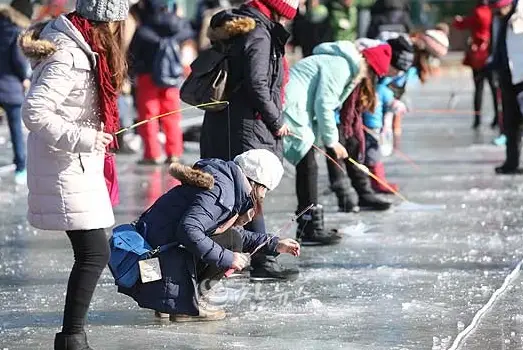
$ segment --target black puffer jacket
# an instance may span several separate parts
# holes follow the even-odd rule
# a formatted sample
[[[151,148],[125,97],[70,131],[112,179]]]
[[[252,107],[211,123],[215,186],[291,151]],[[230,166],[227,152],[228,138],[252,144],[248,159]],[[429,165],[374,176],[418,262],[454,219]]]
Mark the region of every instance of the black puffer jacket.
[[[282,139],[273,135],[283,126],[281,90],[284,76],[283,59],[286,42],[290,36],[283,26],[271,21],[256,9],[244,5],[238,9],[223,11],[212,17],[209,37],[213,43],[221,42],[230,46],[228,89],[232,91],[229,95],[230,108],[219,112],[206,112],[203,124],[200,142],[201,158],[218,158],[228,160],[239,154],[251,149],[263,148],[274,152],[278,157],[282,157]]]
[[[371,22],[367,34],[367,38],[377,38],[380,33],[381,32],[386,30],[408,33],[412,30],[413,26],[410,17],[410,6],[408,0],[377,0],[371,8]]]

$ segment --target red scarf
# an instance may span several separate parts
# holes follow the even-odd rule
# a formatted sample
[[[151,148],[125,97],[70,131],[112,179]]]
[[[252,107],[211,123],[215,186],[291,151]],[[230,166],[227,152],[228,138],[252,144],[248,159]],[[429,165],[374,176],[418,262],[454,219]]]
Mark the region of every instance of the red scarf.
[[[91,23],[86,19],[75,12],[66,15],[69,20],[82,35],[85,40],[90,47],[92,51],[98,53],[97,70],[98,95],[99,99],[100,118],[104,125],[104,132],[112,134],[119,130],[119,113],[117,105],[117,92],[112,82],[112,76],[104,50],[96,45],[93,40]],[[117,148],[118,145],[116,139],[108,146]]]

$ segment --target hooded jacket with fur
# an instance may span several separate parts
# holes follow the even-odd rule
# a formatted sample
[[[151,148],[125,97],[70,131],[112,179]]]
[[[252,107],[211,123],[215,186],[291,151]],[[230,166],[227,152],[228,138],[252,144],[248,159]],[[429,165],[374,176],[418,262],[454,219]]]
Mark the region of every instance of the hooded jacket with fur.
[[[284,65],[283,61],[285,46],[290,34],[280,24],[272,21],[257,9],[245,5],[238,9],[220,12],[212,18],[208,35],[214,46],[228,46],[229,59],[228,94],[229,108],[219,112],[207,112],[204,119],[200,144],[201,158],[212,158],[229,159],[250,149],[268,149],[280,157],[282,153],[282,139],[273,135],[283,126],[282,114],[282,98],[281,93],[284,77]]]
[[[216,159],[205,159],[199,161],[192,167],[175,164],[171,166],[171,175],[180,180],[182,185],[175,187],[160,197],[139,219],[136,226],[142,234],[147,230],[146,239],[153,248],[170,243],[177,243],[182,246],[170,249],[160,254],[159,258],[162,269],[162,280],[143,284],[139,282],[132,288],[119,288],[120,292],[130,296],[137,301],[140,306],[162,312],[172,314],[177,313],[198,314],[197,301],[198,297],[197,288],[198,277],[196,267],[200,261],[215,266],[224,271],[232,266],[233,252],[217,244],[211,237],[217,229],[237,214],[243,214],[253,207],[242,170],[235,162]],[[269,237],[266,233],[258,233],[236,228],[241,233],[244,252],[251,252]],[[265,249],[266,253],[275,254],[278,238],[274,237]]]
[[[94,151],[97,134],[101,127],[95,70],[96,66],[96,56],[81,34],[64,15],[56,19],[31,28],[21,37],[20,44],[25,55],[30,58],[33,69],[31,87],[22,106],[22,115],[24,123],[29,130],[27,145],[28,153],[27,166],[29,195],[28,202],[28,220],[33,227],[46,230],[85,230],[105,228],[112,226],[114,222],[113,212],[104,176],[104,154]]]
[[[17,41],[21,31],[29,26],[29,19],[13,8],[9,6],[0,4],[0,58],[0,89],[0,103],[19,105],[22,103],[24,96],[22,82],[30,77],[30,69],[29,64],[18,46]]]

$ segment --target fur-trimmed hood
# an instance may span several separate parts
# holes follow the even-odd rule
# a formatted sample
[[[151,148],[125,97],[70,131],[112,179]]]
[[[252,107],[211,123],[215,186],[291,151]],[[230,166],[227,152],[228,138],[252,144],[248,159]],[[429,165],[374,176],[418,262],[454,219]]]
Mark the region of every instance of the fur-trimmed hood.
[[[182,164],[178,163],[174,163],[170,165],[169,171],[170,175],[177,179],[181,181],[182,184],[190,185],[209,190],[214,187],[214,177],[210,174],[203,171],[197,168],[195,168]]]
[[[207,35],[211,42],[216,41],[223,41],[238,36],[245,35],[254,30],[256,26],[256,22],[253,18],[245,16],[235,16],[225,11],[214,16],[208,30]]]
[[[247,187],[247,180],[240,167],[235,163],[231,161],[225,161],[218,159],[203,159],[195,163],[192,167],[176,163],[171,165],[169,171],[172,176],[181,181],[183,185],[194,186],[206,190],[210,190],[219,194],[219,200],[221,204],[235,213],[243,214],[253,206],[250,200],[250,191]]]
[[[19,44],[24,54],[32,61],[33,65],[51,56],[60,49],[75,50],[82,50],[87,56],[94,67],[96,64],[96,53],[92,51],[80,32],[74,26],[65,16],[62,15],[50,21],[36,24],[28,28],[22,35],[19,41]]]
[[[18,27],[22,28],[23,29],[28,28],[30,24],[30,19],[29,19],[23,14],[12,7],[8,5],[2,4],[0,4],[0,18],[5,18]]]
[[[40,23],[37,23],[28,28],[21,36],[19,40],[19,44],[25,56],[32,60],[38,61],[46,58],[54,54],[57,50],[56,45],[48,40],[40,39],[41,31],[47,26],[49,22],[44,22]]]

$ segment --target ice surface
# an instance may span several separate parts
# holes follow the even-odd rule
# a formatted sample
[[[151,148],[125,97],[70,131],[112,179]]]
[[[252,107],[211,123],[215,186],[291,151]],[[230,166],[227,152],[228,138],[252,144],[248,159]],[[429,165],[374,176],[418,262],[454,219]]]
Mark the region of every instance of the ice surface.
[[[246,278],[225,279],[212,296],[212,302],[225,307],[229,315],[226,321],[213,323],[173,324],[155,319],[152,311],[140,309],[130,298],[117,294],[110,273],[105,271],[94,297],[89,319],[88,335],[93,348],[102,350],[123,349],[332,349],[395,350],[448,349],[458,333],[468,326],[473,316],[486,302],[523,255],[523,184],[515,177],[496,177],[492,169],[503,160],[504,150],[489,144],[495,133],[485,130],[481,136],[472,135],[469,118],[462,115],[417,113],[405,117],[401,149],[419,165],[419,173],[399,157],[393,156],[386,160],[388,176],[411,202],[405,203],[394,197],[395,209],[380,213],[365,211],[358,214],[339,213],[335,197],[329,193],[324,161],[319,157],[321,203],[326,208],[325,225],[339,228],[344,236],[342,243],[331,247],[304,247],[300,259],[283,256],[280,261],[301,268],[300,279],[291,283],[250,284]],[[25,222],[26,200],[22,189],[17,192],[9,180],[3,177],[0,188],[0,349],[51,349],[53,333],[59,330],[68,273],[73,260],[70,245],[63,233],[33,230]],[[520,277],[495,304],[461,348],[475,350],[523,348],[523,281]],[[134,163],[136,156],[118,156],[123,204],[115,209],[118,223],[132,220],[174,183],[164,168],[137,167]],[[463,86],[455,108],[467,110],[471,107],[471,85],[468,77],[460,80],[437,80],[412,91],[410,98],[415,109],[436,109],[449,99],[448,86]],[[266,197],[267,226],[273,231],[282,226],[295,211],[294,176],[291,171],[276,191]],[[10,161],[12,154],[0,152],[0,160]],[[197,159],[193,148],[188,155],[188,162]],[[283,235],[291,238],[295,234],[291,229]]]

